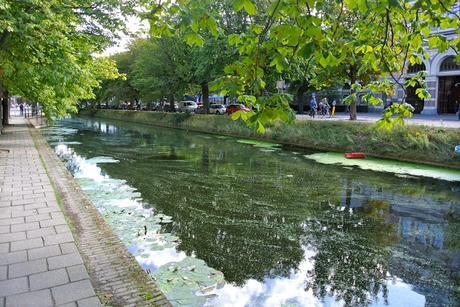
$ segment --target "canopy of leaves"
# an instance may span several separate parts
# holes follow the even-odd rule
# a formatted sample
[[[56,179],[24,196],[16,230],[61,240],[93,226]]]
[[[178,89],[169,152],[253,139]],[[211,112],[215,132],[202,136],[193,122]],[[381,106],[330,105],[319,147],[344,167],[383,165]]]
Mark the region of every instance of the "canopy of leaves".
[[[431,30],[435,28],[447,29],[451,28],[458,32],[460,15],[452,10],[455,0],[341,0],[334,1],[318,0],[229,0],[225,1],[197,0],[165,0],[153,6],[149,16],[153,35],[161,37],[170,36],[183,37],[190,46],[205,46],[208,36],[217,37],[223,34],[227,36],[228,44],[238,50],[238,58],[225,68],[225,75],[219,79],[214,88],[233,95],[248,94],[257,97],[260,105],[264,104],[268,78],[275,72],[281,77],[288,75],[292,76],[296,65],[308,65],[304,76],[298,73],[293,78],[306,81],[315,90],[346,82],[359,84],[351,89],[367,92],[383,92],[391,96],[396,84],[404,86],[403,76],[408,65],[421,62],[427,55],[427,46],[442,51],[453,47],[456,51],[460,46],[460,37],[449,41],[446,37]],[[230,15],[240,16],[242,26],[236,32],[228,32],[225,23],[217,22]],[[262,118],[256,127],[269,123],[272,116],[264,117],[256,114],[265,112],[265,108],[260,108],[251,115]],[[216,3],[228,3],[232,4],[233,12],[222,13]],[[383,103],[377,96],[367,102],[376,104]],[[249,123],[257,122],[248,115],[244,119]],[[277,108],[275,112],[291,112],[287,109]],[[418,91],[421,98],[427,98],[426,92]],[[352,95],[348,102],[354,104],[356,96]]]
[[[21,1],[3,0],[0,4],[0,80],[4,89],[12,95],[18,95],[30,101],[39,102],[47,115],[63,115],[75,109],[76,101],[94,97],[93,90],[99,86],[102,79],[112,79],[120,77],[112,60],[104,58],[95,58],[94,54],[101,52],[111,43],[115,32],[123,29],[124,23],[122,16],[126,13],[133,12],[131,8],[136,6],[137,1],[100,0],[96,2],[88,0],[25,0]]]

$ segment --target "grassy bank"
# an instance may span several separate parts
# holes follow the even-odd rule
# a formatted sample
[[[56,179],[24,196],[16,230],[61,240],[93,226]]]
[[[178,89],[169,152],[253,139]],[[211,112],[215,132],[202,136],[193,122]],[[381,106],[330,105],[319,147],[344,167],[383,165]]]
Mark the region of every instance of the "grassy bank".
[[[460,157],[454,153],[454,147],[460,143],[460,131],[456,129],[439,128],[420,126],[412,126],[398,127],[391,131],[380,130],[374,124],[357,122],[308,121],[297,121],[292,125],[280,124],[272,127],[264,134],[260,134],[248,128],[240,121],[233,121],[227,116],[201,115],[193,115],[182,113],[141,112],[116,110],[97,110],[95,111],[84,111],[81,115],[86,115],[129,122],[191,130],[195,131],[261,139],[271,140],[279,143],[322,150],[343,152],[352,151],[362,151],[377,157],[425,163],[450,167],[460,168]]]

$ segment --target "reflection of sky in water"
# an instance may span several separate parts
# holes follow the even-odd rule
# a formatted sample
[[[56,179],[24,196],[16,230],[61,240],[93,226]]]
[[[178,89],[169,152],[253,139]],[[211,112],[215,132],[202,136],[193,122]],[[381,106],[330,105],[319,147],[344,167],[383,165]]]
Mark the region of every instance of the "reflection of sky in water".
[[[304,260],[301,262],[297,271],[291,271],[289,278],[266,278],[262,282],[252,279],[248,280],[242,287],[227,284],[222,288],[215,291],[216,297],[208,302],[207,306],[220,306],[224,307],[239,306],[261,306],[266,307],[289,306],[342,306],[345,304],[341,301],[336,301],[334,297],[327,296],[322,300],[316,298],[311,289],[305,292],[308,272],[313,269],[313,257],[316,253],[304,246]],[[413,291],[411,286],[401,281],[400,279],[395,278],[387,283],[389,292],[388,297],[388,302],[390,306],[412,307],[425,306],[425,297]],[[378,300],[368,306],[387,306],[381,294],[380,293]]]
[[[161,250],[148,250],[149,247],[143,244],[129,246],[128,249],[132,254],[136,254],[140,249],[144,250],[143,254],[148,255],[144,257],[142,256],[136,256],[136,260],[140,263],[143,268],[153,271],[157,270],[158,268],[171,262],[180,262],[186,258],[186,254],[183,252],[179,252],[174,248],[165,248]]]
[[[115,180],[104,174],[97,163],[117,163],[118,161],[108,157],[97,157],[89,159],[85,159],[77,154],[70,148],[63,144],[55,146],[55,150],[58,155],[66,159],[68,165],[73,171],[74,177],[78,179],[89,179],[93,182],[82,186],[85,191],[94,190],[102,195],[106,195],[106,198],[98,199],[95,202],[100,212],[104,213],[117,208],[124,210],[128,209],[134,212],[128,216],[132,221],[133,219],[144,220],[150,218],[153,214],[153,208],[146,208],[140,197],[140,193],[134,191],[135,189],[127,185],[124,180]],[[135,242],[137,243],[128,245],[128,250],[133,254],[142,253],[142,256],[138,255],[135,257],[141,265],[147,269],[154,270],[161,266],[170,262],[178,262],[182,260],[187,256],[182,252],[177,252],[175,248],[166,248],[159,250],[150,250],[151,245],[141,242]],[[160,240],[155,242],[157,246],[161,247],[165,242]],[[126,231],[135,232],[140,230],[127,228]],[[149,237],[154,237],[159,232],[155,231]],[[117,195],[113,194],[120,193]]]

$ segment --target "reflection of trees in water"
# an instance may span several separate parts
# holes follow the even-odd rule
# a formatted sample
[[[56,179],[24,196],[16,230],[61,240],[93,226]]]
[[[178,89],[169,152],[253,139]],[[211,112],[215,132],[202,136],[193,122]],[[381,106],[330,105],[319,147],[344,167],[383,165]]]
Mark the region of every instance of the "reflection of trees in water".
[[[314,220],[306,223],[305,228],[308,232],[307,239],[315,249],[316,253],[313,257],[314,267],[308,274],[306,289],[312,289],[315,295],[321,299],[330,294],[338,300],[343,300],[347,306],[365,306],[377,298],[381,291],[384,299],[387,300],[387,291],[386,282],[388,269],[389,253],[388,246],[397,240],[395,233],[390,224],[386,224],[382,216],[375,212],[379,209],[370,206],[354,211],[350,210],[349,206],[338,207],[329,203],[322,203],[316,211]]]
[[[134,130],[119,129],[111,138],[90,134],[82,140],[78,134],[66,137],[85,143],[77,149],[89,156],[109,155],[122,162],[100,166],[111,176],[127,180],[130,185],[139,189],[145,199],[166,214],[173,216],[174,223],[166,229],[179,236],[182,242],[179,248],[206,261],[209,266],[224,271],[228,281],[240,284],[251,278],[262,280],[266,277],[288,277],[291,271],[297,269],[304,256],[302,245],[309,244],[315,249],[314,268],[310,273],[307,287],[320,297],[331,294],[351,305],[365,305],[381,291],[386,294],[385,279],[389,269],[390,247],[395,246],[396,236],[392,225],[401,213],[389,213],[388,199],[397,204],[399,198],[410,199],[433,197],[433,207],[444,204],[458,196],[437,181],[400,179],[389,174],[378,174],[362,171],[350,171],[334,166],[320,165],[312,162],[295,160],[290,156],[262,153],[258,149],[233,141],[217,140],[173,130],[132,126]],[[454,250],[458,250],[458,221],[448,221],[448,245]],[[405,259],[399,264],[407,269],[412,265],[420,267],[419,263]],[[430,215],[432,207],[420,207],[420,216]],[[426,286],[439,295],[435,285],[428,280]],[[343,211],[338,210],[327,201],[335,205],[342,200]],[[427,253],[422,251],[420,258],[427,260]],[[404,251],[403,256],[409,255],[410,251]],[[454,278],[445,279],[450,284]],[[433,271],[427,265],[426,271]],[[178,163],[179,159],[188,163]]]

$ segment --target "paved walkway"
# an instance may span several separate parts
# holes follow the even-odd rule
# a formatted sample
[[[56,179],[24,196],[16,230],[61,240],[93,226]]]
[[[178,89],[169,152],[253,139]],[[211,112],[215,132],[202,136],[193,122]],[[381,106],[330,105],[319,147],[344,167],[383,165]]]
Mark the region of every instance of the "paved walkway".
[[[99,300],[96,296],[88,274],[62,211],[58,205],[54,191],[24,119],[12,119],[14,126],[8,126],[0,137],[0,149],[9,149],[10,153],[0,150],[0,307],[19,306],[23,307],[34,306],[101,306]]]
[[[454,128],[460,128],[460,120],[454,115],[424,115],[414,114],[413,118],[409,119],[406,119],[406,123],[410,125],[423,125],[435,127]],[[358,122],[375,122],[381,118],[381,115],[376,113],[358,113]],[[335,117],[331,118],[318,116],[315,117],[315,120],[336,121],[349,121],[349,113],[336,113]],[[305,120],[312,120],[309,116],[305,114],[300,115],[298,114],[296,119]]]

